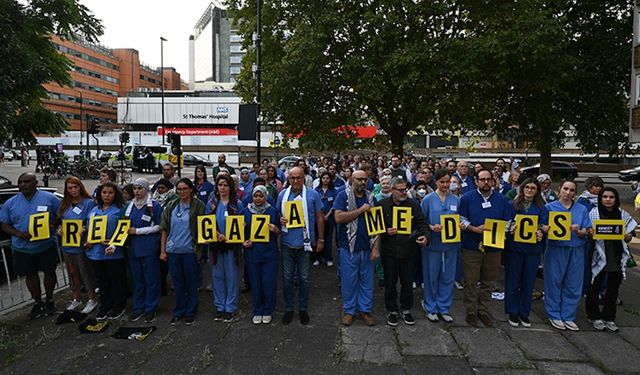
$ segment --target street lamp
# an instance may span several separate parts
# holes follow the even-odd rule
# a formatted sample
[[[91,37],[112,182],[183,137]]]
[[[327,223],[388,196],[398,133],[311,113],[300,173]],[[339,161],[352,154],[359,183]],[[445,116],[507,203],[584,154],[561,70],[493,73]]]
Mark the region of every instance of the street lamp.
[[[256,50],[256,67],[255,72],[256,76],[256,100],[257,132],[256,136],[257,140],[257,162],[261,163],[261,119],[262,121],[261,110],[261,37],[262,26],[261,25],[261,14],[262,0],[257,0],[257,10],[256,35],[254,39]]]
[[[84,115],[83,110],[83,93],[82,91],[76,90],[76,92],[80,94],[80,139],[79,143],[80,149],[80,155],[84,154],[83,153],[83,119]]]
[[[163,146],[165,143],[165,130],[164,107],[164,77],[163,54],[163,42],[168,40],[161,36],[160,38],[161,52],[161,67],[160,71],[161,77],[161,108],[162,106],[161,115],[162,138],[162,142]]]

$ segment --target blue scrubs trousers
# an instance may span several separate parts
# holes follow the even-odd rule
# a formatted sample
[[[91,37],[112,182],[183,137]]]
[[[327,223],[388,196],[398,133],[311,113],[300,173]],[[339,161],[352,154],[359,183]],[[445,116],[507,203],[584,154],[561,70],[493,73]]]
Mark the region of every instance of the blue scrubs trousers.
[[[582,246],[578,247],[560,247],[548,245],[545,252],[544,261],[544,292],[545,294],[544,303],[547,314],[550,319],[566,321],[574,321],[580,301],[583,287],[584,269],[584,249]]]
[[[245,267],[248,273],[252,292],[253,312],[253,316],[263,316],[272,315],[275,308],[276,303],[278,264],[278,259],[255,263],[249,262],[245,262]]]
[[[371,313],[372,309],[374,284],[374,265],[371,259],[371,250],[349,252],[350,249],[340,248],[340,260],[341,288],[343,303],[343,310],[345,314],[354,315],[358,312],[365,313]]]
[[[531,310],[532,300],[532,292],[534,288],[538,265],[540,264],[541,254],[532,254],[510,251],[504,251],[505,265],[505,314],[518,316],[522,318],[528,319]]]
[[[240,269],[236,262],[233,250],[217,251],[217,260],[216,264],[212,264],[213,301],[218,312],[235,313],[238,309],[238,302],[240,286]]]
[[[142,257],[136,257],[132,255],[133,251],[129,251],[129,262],[133,278],[133,313],[148,313],[155,312],[160,302],[160,295],[161,291],[160,286],[160,262],[159,255],[155,254]]]
[[[198,266],[195,253],[181,254],[168,253],[168,264],[172,279],[176,295],[176,304],[173,311],[173,316],[179,317],[183,317],[187,316],[192,317],[196,315],[198,303],[197,286],[197,270]]]
[[[429,313],[433,313],[448,314],[452,303],[454,284],[459,250],[441,251],[428,250],[425,248],[422,249],[422,265],[424,285],[424,308]]]

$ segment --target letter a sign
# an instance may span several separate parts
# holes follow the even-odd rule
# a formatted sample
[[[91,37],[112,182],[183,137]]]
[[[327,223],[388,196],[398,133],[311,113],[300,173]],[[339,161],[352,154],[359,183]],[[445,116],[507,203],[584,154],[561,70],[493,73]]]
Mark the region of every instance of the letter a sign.
[[[384,233],[386,231],[385,224],[383,218],[382,207],[378,206],[379,207],[373,207],[365,213],[365,221],[368,235],[372,236]]]
[[[226,231],[225,235],[226,239],[226,243],[244,243],[244,216],[240,215],[228,215],[226,221]]]
[[[287,222],[286,228],[289,229],[297,228],[301,228],[305,226],[303,209],[303,205],[301,200],[295,200],[291,201],[285,201],[285,211]]]

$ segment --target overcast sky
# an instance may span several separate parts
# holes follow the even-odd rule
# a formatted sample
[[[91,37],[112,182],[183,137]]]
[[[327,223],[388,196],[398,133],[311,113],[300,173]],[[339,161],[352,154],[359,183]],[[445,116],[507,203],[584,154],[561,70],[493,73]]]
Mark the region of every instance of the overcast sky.
[[[141,62],[156,67],[160,67],[160,36],[168,40],[164,44],[164,67],[175,67],[184,81],[188,83],[188,38],[193,32],[193,28],[210,3],[210,0],[184,0],[180,1],[168,0],[79,0],[79,2],[89,8],[97,18],[101,19],[104,27],[104,34],[100,39],[101,44],[110,48],[132,48],[138,50]]]

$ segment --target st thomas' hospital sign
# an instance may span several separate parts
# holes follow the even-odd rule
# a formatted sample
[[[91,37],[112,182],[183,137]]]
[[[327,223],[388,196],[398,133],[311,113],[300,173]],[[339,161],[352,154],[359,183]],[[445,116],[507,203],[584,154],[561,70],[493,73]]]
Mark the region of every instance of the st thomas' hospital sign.
[[[239,122],[239,113],[240,101],[227,98],[226,102],[221,102],[222,98],[200,97],[165,97],[164,110],[164,124],[169,125],[218,125],[237,126]],[[141,98],[127,98],[118,98],[118,122],[129,124],[162,124],[162,108],[161,97],[143,97]]]

